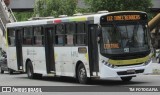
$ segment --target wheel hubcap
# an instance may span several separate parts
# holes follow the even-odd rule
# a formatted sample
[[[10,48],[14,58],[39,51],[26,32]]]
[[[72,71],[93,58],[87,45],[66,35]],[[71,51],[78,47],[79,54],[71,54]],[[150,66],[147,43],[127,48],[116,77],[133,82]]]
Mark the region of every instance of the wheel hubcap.
[[[80,80],[83,80],[85,78],[86,74],[85,69],[83,68],[81,68],[79,72],[79,76]]]
[[[159,58],[157,58],[157,62],[159,63]]]
[[[30,78],[31,75],[31,71],[29,67],[28,69],[28,75]]]

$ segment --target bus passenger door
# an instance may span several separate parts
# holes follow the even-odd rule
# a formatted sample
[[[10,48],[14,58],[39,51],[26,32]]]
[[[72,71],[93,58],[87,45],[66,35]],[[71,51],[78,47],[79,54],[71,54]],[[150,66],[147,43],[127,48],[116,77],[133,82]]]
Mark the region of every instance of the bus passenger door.
[[[89,60],[90,72],[91,76],[93,76],[93,72],[95,72],[97,75],[99,71],[99,62],[97,61],[99,61],[98,57],[99,59],[98,55],[99,57],[98,51],[97,36],[97,32],[98,26],[96,25],[90,25],[89,28],[89,34],[88,32],[89,36],[89,41],[88,45],[89,49],[88,47],[89,55]]]
[[[51,73],[55,71],[55,66],[54,53],[53,38],[53,34],[55,30],[54,29],[56,28],[52,27],[46,27],[45,30],[45,49],[46,61],[46,65],[47,73]]]
[[[15,37],[16,43],[16,47],[17,61],[17,69],[19,70],[23,70],[23,62],[22,49],[22,38],[23,30],[21,29],[17,29],[15,34],[16,36]]]

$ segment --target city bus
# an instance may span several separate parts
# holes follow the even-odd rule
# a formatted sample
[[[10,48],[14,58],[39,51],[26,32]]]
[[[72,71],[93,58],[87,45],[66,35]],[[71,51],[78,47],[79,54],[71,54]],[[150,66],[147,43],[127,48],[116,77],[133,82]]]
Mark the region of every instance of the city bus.
[[[8,66],[11,70],[27,72],[28,78],[39,78],[45,76],[51,76],[55,77],[60,76],[64,76],[77,78],[80,83],[87,83],[91,79],[100,79],[119,78],[123,81],[130,81],[134,77],[138,75],[150,74],[152,70],[151,68],[152,58],[151,42],[148,27],[148,21],[146,12],[136,11],[118,11],[116,12],[105,12],[93,14],[82,15],[58,18],[39,20],[16,22],[7,24],[7,40],[8,44],[7,53],[7,58]]]

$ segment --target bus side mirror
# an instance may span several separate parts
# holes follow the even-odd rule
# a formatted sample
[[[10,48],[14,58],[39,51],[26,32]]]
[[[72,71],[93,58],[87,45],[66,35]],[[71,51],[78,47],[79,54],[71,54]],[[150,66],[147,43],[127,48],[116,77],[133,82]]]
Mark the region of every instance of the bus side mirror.
[[[99,44],[102,36],[102,30],[103,29],[99,28],[97,30],[97,41]]]
[[[97,42],[100,43],[100,37],[97,37]]]
[[[97,36],[101,36],[102,33],[102,29],[101,28],[97,28]]]
[[[6,52],[2,50],[2,57],[7,58]]]

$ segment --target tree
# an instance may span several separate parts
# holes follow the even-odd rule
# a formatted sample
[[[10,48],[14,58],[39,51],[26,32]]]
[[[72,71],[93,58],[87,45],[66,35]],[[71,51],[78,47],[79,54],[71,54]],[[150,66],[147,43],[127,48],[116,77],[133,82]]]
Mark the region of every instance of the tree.
[[[151,0],[85,0],[87,4],[91,6],[90,10],[93,12],[96,12],[101,10],[116,11],[124,11],[129,10],[144,11],[148,11],[148,8],[152,6]]]
[[[32,17],[33,16],[33,12],[14,12],[15,18],[16,16],[17,21],[25,21]]]
[[[50,16],[58,17],[60,15],[73,15],[76,11],[77,1],[75,0],[36,0],[36,2],[34,8],[34,12],[14,12],[15,16],[16,17],[18,21],[23,21],[27,20],[32,17],[37,16],[43,17]]]
[[[76,5],[77,5],[77,1],[75,0],[37,0],[35,5],[34,14],[34,15],[38,14],[40,16],[52,16],[57,17],[59,15],[73,15],[75,13]]]
[[[80,12],[84,13],[95,12],[102,10],[107,10],[111,12],[112,11],[122,11],[131,10],[144,11],[148,12],[149,10],[148,8],[152,6],[151,0],[85,0],[85,1],[89,7],[90,8],[77,8],[77,0],[36,0],[34,11],[34,13],[17,13],[16,16],[19,20],[26,20],[31,17],[34,16],[38,16],[42,17],[51,16],[58,17],[60,15],[68,15],[70,16],[74,14],[74,13],[78,13]],[[151,19],[151,17],[153,15],[149,15]]]

